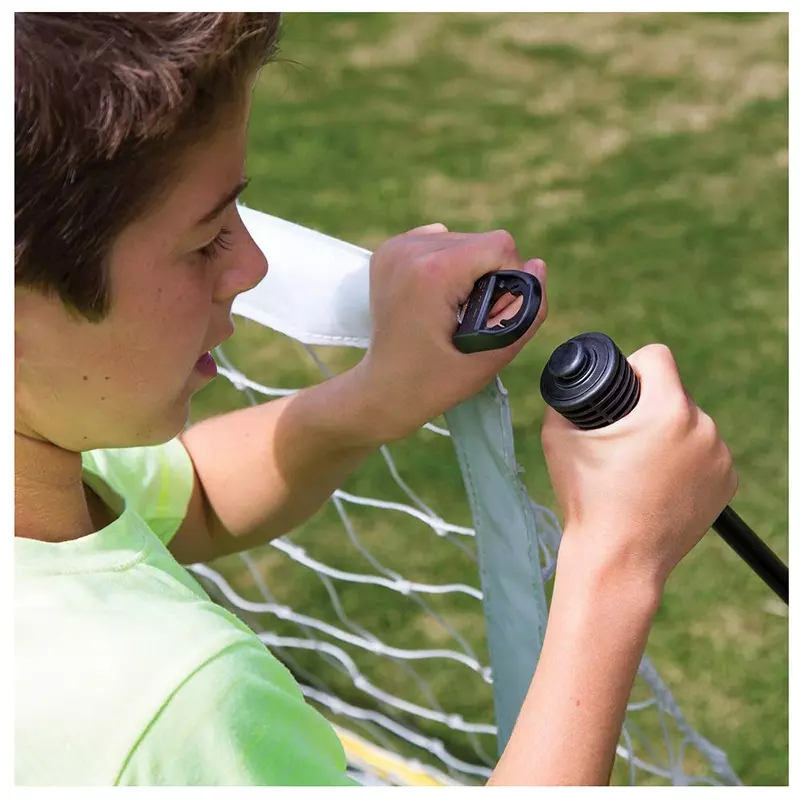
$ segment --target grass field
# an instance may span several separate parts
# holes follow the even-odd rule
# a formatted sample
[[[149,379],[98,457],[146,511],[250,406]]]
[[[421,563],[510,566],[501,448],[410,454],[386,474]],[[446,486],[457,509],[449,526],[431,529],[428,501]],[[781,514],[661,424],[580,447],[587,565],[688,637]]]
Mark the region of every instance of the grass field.
[[[372,249],[393,234],[425,222],[442,221],[453,230],[509,229],[524,257],[542,256],[549,264],[550,319],[535,340],[502,376],[511,398],[517,453],[529,491],[539,502],[554,505],[538,441],[543,409],[537,378],[555,345],[582,331],[603,330],[628,353],[653,340],[669,344],[695,400],[716,420],[734,455],[741,486],[733,506],[784,560],[788,557],[788,47],[786,14],[289,14],[285,21],[281,60],[266,69],[256,91],[250,134],[246,204]],[[682,563],[669,583],[648,649],[696,729],[726,751],[745,784],[788,783],[788,623],[786,611],[713,533]],[[315,374],[297,345],[243,324],[229,349],[254,377],[272,386],[296,386]],[[426,498],[449,520],[469,524],[459,477],[446,441],[396,450],[399,466],[424,486]],[[448,549],[442,557],[386,518],[363,534],[370,550],[384,563],[421,578],[457,568],[476,578]],[[342,588],[342,602],[367,628],[391,632],[411,646],[432,635],[422,615],[390,597]],[[271,550],[260,555],[273,591],[327,619],[325,587],[295,581],[292,572],[278,569]],[[329,508],[304,526],[295,539],[327,558],[345,557],[326,534],[334,520]],[[220,380],[196,398],[195,419],[241,405],[245,399]],[[355,492],[393,496],[391,480],[374,459],[346,485]],[[443,609],[479,640],[483,622],[478,605],[455,602]],[[461,701],[465,716],[492,716],[489,691],[477,690]],[[432,677],[444,701],[460,695],[450,675]],[[330,361],[339,370],[359,355],[336,353]]]

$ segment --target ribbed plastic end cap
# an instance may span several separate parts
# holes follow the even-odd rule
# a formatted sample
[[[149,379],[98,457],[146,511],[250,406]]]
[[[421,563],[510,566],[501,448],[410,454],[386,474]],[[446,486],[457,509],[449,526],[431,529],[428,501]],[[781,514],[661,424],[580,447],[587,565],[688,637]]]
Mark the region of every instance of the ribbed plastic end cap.
[[[602,333],[586,333],[567,341],[554,351],[542,374],[540,387],[544,401],[580,428],[593,429],[610,425],[627,415],[635,406],[639,399],[640,387],[637,376],[612,339]]]

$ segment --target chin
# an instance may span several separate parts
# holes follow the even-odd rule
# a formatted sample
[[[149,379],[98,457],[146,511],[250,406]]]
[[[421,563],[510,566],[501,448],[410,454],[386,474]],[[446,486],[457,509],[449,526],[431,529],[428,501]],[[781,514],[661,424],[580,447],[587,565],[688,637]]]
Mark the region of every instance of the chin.
[[[123,445],[115,445],[125,447],[139,447],[154,446],[166,443],[181,434],[187,426],[189,419],[189,405],[188,401],[181,406],[168,410],[159,419],[148,426],[142,428],[131,437],[129,442]]]
[[[182,433],[186,428],[189,422],[190,410],[190,406],[187,401],[183,406],[177,409],[171,414],[163,420],[156,430],[153,431],[153,440],[150,444],[155,445],[164,443],[173,439]]]

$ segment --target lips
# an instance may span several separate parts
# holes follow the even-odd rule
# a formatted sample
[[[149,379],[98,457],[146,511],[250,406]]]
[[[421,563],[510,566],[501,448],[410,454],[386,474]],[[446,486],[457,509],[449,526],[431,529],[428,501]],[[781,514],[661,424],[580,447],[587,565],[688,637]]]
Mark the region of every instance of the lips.
[[[202,374],[209,377],[215,377],[217,374],[217,365],[212,355],[207,352],[199,358],[195,365],[195,369]]]

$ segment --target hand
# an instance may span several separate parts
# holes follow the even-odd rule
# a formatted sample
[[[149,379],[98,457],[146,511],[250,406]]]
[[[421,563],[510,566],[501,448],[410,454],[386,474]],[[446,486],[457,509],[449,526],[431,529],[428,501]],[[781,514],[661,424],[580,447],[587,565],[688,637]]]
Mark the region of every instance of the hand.
[[[478,392],[516,356],[546,319],[545,263],[537,259],[522,263],[511,235],[504,231],[470,234],[448,232],[444,225],[437,224],[411,230],[384,243],[372,256],[370,272],[370,299],[373,333],[369,350],[358,368],[365,405],[364,421],[377,441],[389,442],[409,435],[431,419]],[[500,269],[524,271],[536,275],[542,285],[542,303],[534,324],[518,341],[504,349],[463,355],[452,343],[459,306],[467,300],[477,279],[486,273]],[[510,295],[499,299],[488,322],[493,325],[516,314],[516,305]]]
[[[565,518],[563,545],[572,560],[580,560],[591,569],[591,564],[654,580],[660,590],[674,567],[700,540],[737,490],[737,478],[729,449],[720,438],[714,422],[697,406],[683,388],[672,353],[663,345],[651,345],[638,351],[628,359],[641,380],[641,397],[633,412],[608,427],[591,431],[580,430],[552,409],[548,409],[542,432],[542,442],[551,480]]]

